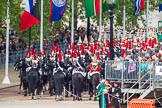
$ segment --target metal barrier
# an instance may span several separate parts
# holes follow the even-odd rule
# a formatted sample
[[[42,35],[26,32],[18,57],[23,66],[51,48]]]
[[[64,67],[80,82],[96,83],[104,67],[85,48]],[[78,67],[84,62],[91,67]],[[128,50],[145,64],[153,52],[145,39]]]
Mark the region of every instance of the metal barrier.
[[[111,61],[109,60],[105,62],[105,78],[111,80],[111,82],[117,81],[121,82],[121,87],[123,94],[123,102],[128,104],[129,100],[131,100],[135,94],[139,94],[139,99],[142,99],[148,95],[148,94],[156,89],[162,89],[162,63],[160,62],[148,62],[142,61],[144,62],[126,61]]]
[[[125,61],[113,61],[107,60],[109,61],[105,61],[105,73],[106,79],[110,79],[112,81],[120,81],[132,83],[131,82],[133,83],[139,80],[140,79],[142,80],[140,81],[145,81],[151,78],[156,77],[155,79],[161,79],[162,77],[161,75],[157,75],[155,72],[157,66],[162,66],[162,63],[151,62],[149,63],[145,62]]]
[[[24,58],[26,53],[26,50],[19,50],[21,51],[9,52],[9,62],[10,64],[14,64],[19,57],[22,58]],[[61,43],[63,44],[59,44],[59,48],[62,49],[63,53],[66,53],[66,51],[68,47],[69,46],[65,43]],[[3,67],[5,63],[5,55],[0,54],[0,67]],[[51,50],[51,46],[47,46],[46,49],[46,54],[49,54]],[[39,51],[39,49],[35,49],[37,50],[38,53]]]

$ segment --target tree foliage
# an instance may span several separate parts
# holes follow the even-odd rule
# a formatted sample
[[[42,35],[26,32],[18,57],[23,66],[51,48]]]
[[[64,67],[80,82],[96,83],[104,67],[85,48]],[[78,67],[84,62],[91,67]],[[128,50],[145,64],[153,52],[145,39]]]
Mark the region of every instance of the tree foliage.
[[[71,6],[72,0],[67,0],[67,6],[65,14],[61,20],[57,22],[50,23],[49,21],[50,13],[50,5],[49,0],[44,0],[44,24],[44,37],[48,38],[52,38],[56,33],[57,30],[61,27],[65,27],[69,29],[70,29],[71,23]],[[115,23],[116,26],[122,26],[123,24],[123,8],[124,4],[125,4],[126,8],[126,25],[128,28],[136,26],[138,26],[137,24],[137,20],[142,20],[144,24],[145,22],[145,20],[141,16],[145,14],[146,12],[146,1],[148,0],[145,0],[145,8],[139,15],[135,16],[133,16],[134,7],[133,4],[133,0],[125,0],[125,3],[124,2],[124,0],[119,0],[119,2],[118,7],[114,9],[115,17],[116,22]],[[28,30],[23,31],[19,31],[20,16],[23,10],[23,9],[20,8],[20,4],[22,0],[10,0],[10,26],[16,30],[19,37],[20,36],[28,36]],[[75,29],[77,26],[77,19],[86,20],[85,16],[84,5],[84,0],[73,0],[75,1],[74,3],[75,9],[74,7],[75,13]],[[8,0],[1,0],[0,3],[1,10],[0,13],[1,17],[0,18],[0,24],[1,24],[5,23],[6,15],[7,3],[6,1]],[[156,0],[149,0],[149,11],[153,11],[158,9],[158,1]],[[39,24],[32,27],[32,36],[35,37],[39,37],[40,33],[40,26]],[[103,18],[102,16],[103,21],[103,25],[105,25],[108,23],[109,15],[108,11],[103,13]],[[99,20],[99,16],[98,16],[91,17],[92,20],[97,24]],[[39,4],[40,6],[40,1]]]

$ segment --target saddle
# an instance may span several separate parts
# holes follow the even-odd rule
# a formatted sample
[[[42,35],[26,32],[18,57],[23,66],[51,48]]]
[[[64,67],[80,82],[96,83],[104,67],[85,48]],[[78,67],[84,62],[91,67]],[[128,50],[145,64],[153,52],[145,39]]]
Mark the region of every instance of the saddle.
[[[58,68],[54,68],[53,71],[53,75],[55,75],[59,70],[60,74],[61,72],[65,75],[63,76],[66,76],[66,73],[65,73],[63,68],[59,67]]]
[[[82,71],[79,70],[79,68],[75,68],[72,73],[72,75],[76,74],[77,73],[81,74],[83,77],[86,77],[86,72]]]
[[[100,74],[100,72],[96,71],[89,73],[89,76],[92,76],[94,74]]]

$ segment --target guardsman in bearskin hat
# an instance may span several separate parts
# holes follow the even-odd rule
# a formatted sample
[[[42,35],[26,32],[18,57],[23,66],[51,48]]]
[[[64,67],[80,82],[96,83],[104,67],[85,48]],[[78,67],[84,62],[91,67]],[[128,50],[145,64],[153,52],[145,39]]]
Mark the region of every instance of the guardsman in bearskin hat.
[[[88,67],[88,68],[90,71],[89,72],[89,76],[91,76],[95,73],[101,74],[100,73],[101,68],[99,63],[97,62],[97,58],[95,53],[93,59],[92,64],[91,62],[89,66]]]
[[[114,97],[115,95],[114,100],[114,108],[121,108],[120,102],[121,100],[120,101],[121,97],[122,94],[121,93],[121,88],[119,87],[119,83],[118,82],[114,82],[114,88],[115,86],[114,93]],[[115,99],[115,97],[116,97],[116,98]]]

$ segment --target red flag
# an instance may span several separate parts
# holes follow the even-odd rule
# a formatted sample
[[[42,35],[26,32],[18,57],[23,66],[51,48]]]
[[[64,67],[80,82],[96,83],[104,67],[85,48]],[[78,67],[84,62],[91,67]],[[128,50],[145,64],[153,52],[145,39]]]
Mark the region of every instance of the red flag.
[[[96,11],[95,9],[96,13],[96,14],[100,14],[100,0],[95,0],[95,7]]]
[[[145,1],[143,0],[141,0],[141,5],[140,10],[143,10],[145,6]]]
[[[26,11],[24,11],[21,16],[20,19],[20,25],[19,30],[24,30],[29,28],[36,24],[37,24],[41,21],[39,20],[28,12]]]
[[[39,17],[39,11],[38,4],[38,0],[26,0],[22,2],[25,2],[26,6],[25,5],[25,9],[22,14],[20,18],[20,25],[19,30],[24,30],[29,28],[35,25],[36,24],[38,24],[40,22]]]

